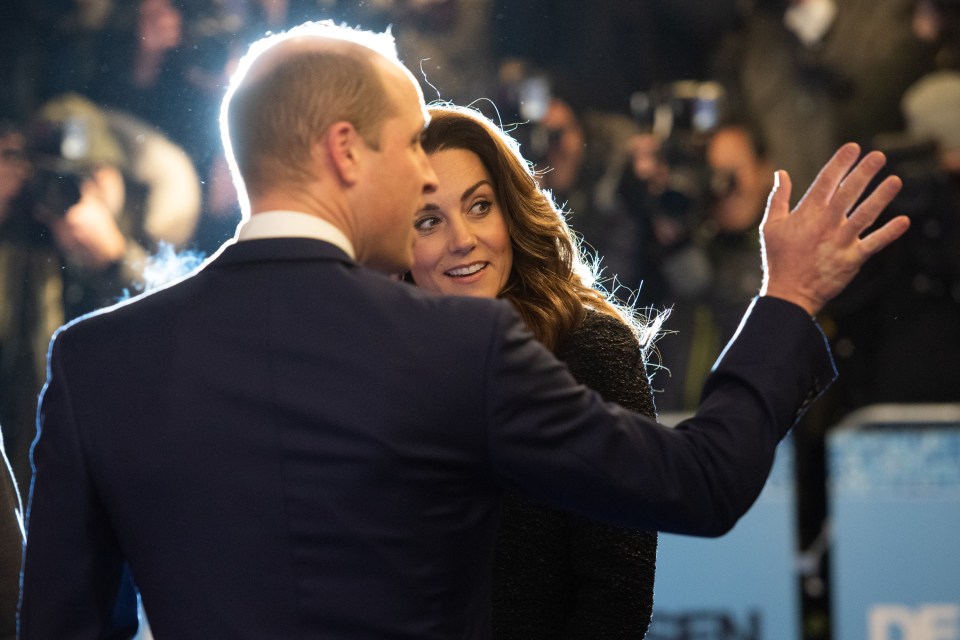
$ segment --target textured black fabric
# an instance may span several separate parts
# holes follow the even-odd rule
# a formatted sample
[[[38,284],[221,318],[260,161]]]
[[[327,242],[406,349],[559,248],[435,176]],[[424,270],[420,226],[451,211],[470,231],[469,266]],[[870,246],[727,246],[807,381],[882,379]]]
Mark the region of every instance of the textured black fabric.
[[[544,507],[514,493],[504,496],[495,553],[493,600],[494,640],[571,639],[639,639],[645,635],[652,613],[657,537],[655,532],[635,531],[598,522],[565,511]],[[628,328],[615,318],[591,311],[579,327],[562,341],[557,352],[577,381],[599,392],[605,399],[651,417],[655,416],[654,402],[638,343]]]

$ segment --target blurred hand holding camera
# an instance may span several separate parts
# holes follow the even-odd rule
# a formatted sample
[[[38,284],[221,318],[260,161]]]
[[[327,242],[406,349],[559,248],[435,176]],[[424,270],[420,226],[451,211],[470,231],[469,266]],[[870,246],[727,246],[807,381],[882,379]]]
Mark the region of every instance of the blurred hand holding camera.
[[[884,154],[877,152],[869,153],[858,162],[860,147],[851,143],[840,148],[820,172],[796,208],[789,212],[791,183],[787,172],[779,171],[761,226],[761,240],[763,248],[764,278],[761,294],[781,298],[799,305],[812,316],[846,287],[866,260],[905,233],[911,224],[906,216],[897,216],[879,228],[861,237],[898,193],[903,183],[895,176],[886,177],[861,203],[857,204],[868,185],[885,163]]]
[[[81,184],[80,199],[61,215],[50,213],[38,206],[38,216],[50,229],[56,243],[68,261],[78,266],[97,271],[101,271],[122,260],[125,254],[127,240],[117,225],[116,217],[123,202],[123,179],[119,172],[111,168],[101,168]]]

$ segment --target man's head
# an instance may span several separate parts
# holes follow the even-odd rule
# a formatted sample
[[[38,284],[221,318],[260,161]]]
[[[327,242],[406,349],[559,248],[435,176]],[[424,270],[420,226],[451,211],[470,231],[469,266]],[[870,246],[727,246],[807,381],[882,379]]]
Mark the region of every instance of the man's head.
[[[223,139],[246,208],[257,202],[268,208],[282,204],[322,216],[341,228],[354,243],[359,261],[375,268],[403,271],[409,263],[413,237],[413,215],[421,208],[424,192],[435,188],[435,176],[418,142],[427,118],[421,93],[411,74],[399,63],[392,37],[323,23],[309,23],[255,43],[242,61],[225,98],[221,116]],[[281,194],[300,194],[289,200]]]
[[[576,185],[584,161],[586,145],[584,130],[577,115],[568,103],[558,98],[552,98],[545,116],[541,124],[549,137],[549,141],[543,164],[551,169],[542,178],[545,187],[562,193],[570,190]]]
[[[908,89],[901,100],[901,107],[906,123],[907,131],[911,137],[919,141],[929,140],[936,143],[942,168],[949,172],[960,174],[960,113],[955,107],[960,99],[960,73],[955,70],[942,70],[926,75]]]
[[[317,178],[311,174],[311,156],[316,142],[336,121],[349,121],[370,145],[376,147],[383,121],[395,111],[376,61],[378,56],[398,63],[393,38],[387,34],[375,34],[338,27],[327,23],[307,23],[282,34],[268,37],[253,44],[234,76],[223,105],[221,126],[224,139],[248,194],[253,196],[280,183],[296,184]]]

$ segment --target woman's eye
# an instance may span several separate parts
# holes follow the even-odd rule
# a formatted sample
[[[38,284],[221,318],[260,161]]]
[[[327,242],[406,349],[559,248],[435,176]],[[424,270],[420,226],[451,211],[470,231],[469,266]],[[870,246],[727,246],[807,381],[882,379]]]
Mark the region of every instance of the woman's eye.
[[[483,215],[489,213],[493,206],[493,203],[487,200],[479,200],[472,205],[470,211],[473,213]]]
[[[424,231],[428,231],[435,227],[439,223],[439,219],[434,216],[426,216],[416,220],[414,224],[415,230],[423,232]]]

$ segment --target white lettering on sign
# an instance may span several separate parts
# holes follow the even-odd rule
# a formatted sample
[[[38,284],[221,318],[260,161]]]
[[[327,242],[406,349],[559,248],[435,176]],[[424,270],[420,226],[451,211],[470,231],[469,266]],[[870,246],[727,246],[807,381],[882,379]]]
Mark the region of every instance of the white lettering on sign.
[[[868,640],[960,640],[960,605],[948,604],[931,604],[914,607],[891,604],[873,606],[868,614]]]

